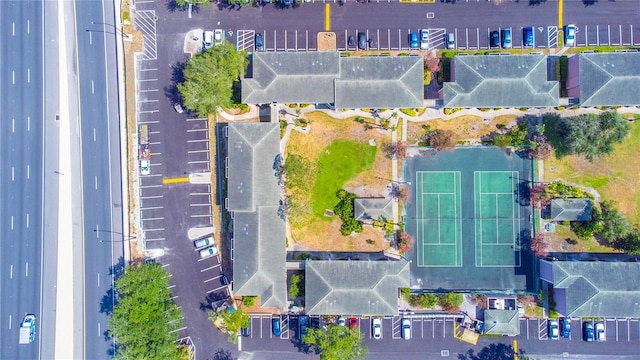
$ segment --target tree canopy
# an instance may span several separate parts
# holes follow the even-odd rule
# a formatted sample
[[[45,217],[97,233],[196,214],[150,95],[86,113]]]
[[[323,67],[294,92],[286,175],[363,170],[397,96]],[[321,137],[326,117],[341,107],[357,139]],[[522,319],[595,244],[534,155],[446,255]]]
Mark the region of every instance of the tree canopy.
[[[616,112],[603,112],[600,114],[582,114],[577,116],[564,118],[555,118],[554,126],[549,126],[544,129],[557,132],[548,138],[557,140],[560,144],[553,144],[556,149],[559,149],[568,154],[576,154],[583,155],[590,161],[602,155],[610,154],[613,150],[613,145],[621,142],[625,139],[629,132],[629,127],[628,123],[621,115]],[[555,155],[563,155],[557,151]]]
[[[126,271],[116,282],[116,304],[109,320],[109,333],[116,337],[119,345],[115,355],[116,359],[180,359],[180,351],[175,343],[178,336],[178,332],[170,332],[182,327],[182,312],[171,299],[169,288],[169,275],[159,264],[149,263],[135,267],[127,267]]]
[[[228,342],[233,343],[237,343],[238,335],[241,329],[249,326],[249,315],[243,312],[242,308],[234,309],[226,308],[221,311],[217,314],[211,311],[209,313],[209,319],[213,321],[218,317],[221,317],[224,324],[227,330],[229,335]]]
[[[362,343],[363,338],[357,329],[349,329],[348,327],[337,325],[329,325],[326,331],[321,329],[309,328],[307,333],[302,339],[305,344],[315,349],[320,354],[320,360],[356,360],[365,358],[368,350]]]
[[[199,116],[204,117],[212,113],[216,113],[219,108],[231,107],[233,103],[233,86],[243,75],[248,62],[246,51],[237,52],[233,44],[226,42],[220,45],[213,46],[201,53],[196,55],[187,61],[184,70],[184,82],[177,85],[179,91],[183,98],[183,103],[186,108],[197,112]]]

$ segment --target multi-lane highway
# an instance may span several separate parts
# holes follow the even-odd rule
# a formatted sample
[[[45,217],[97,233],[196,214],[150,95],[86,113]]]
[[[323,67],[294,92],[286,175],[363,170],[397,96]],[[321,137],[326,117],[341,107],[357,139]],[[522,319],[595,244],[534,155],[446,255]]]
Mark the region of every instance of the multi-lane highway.
[[[44,4],[38,1],[12,2],[2,1],[0,5],[0,41],[3,45],[0,58],[0,263],[0,359],[32,359],[41,357],[41,352],[50,353],[49,340],[44,350],[40,330],[43,317],[42,298],[42,283],[44,195],[45,176],[44,171],[45,86],[44,75]],[[32,344],[18,345],[20,323],[26,313],[34,314],[37,320],[36,337]],[[55,234],[48,238],[55,243]],[[52,317],[46,316],[47,321],[51,321]]]
[[[84,358],[97,359],[107,359],[113,355],[114,339],[108,335],[108,316],[113,309],[114,301],[112,292],[115,275],[122,271],[124,265],[123,248],[127,240],[123,233],[121,172],[120,161],[120,125],[117,86],[116,36],[121,36],[121,31],[115,24],[115,12],[112,1],[76,1],[75,6],[75,20],[77,49],[78,93],[79,100],[82,191],[82,226],[84,257],[83,271],[84,279]]]

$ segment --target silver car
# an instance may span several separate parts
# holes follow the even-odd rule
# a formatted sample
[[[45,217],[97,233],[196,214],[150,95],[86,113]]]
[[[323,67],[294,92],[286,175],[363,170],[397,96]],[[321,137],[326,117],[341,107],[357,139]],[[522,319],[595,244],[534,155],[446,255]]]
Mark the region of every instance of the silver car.
[[[202,238],[194,241],[194,244],[196,248],[203,248],[209,246],[214,245],[214,241],[213,236],[209,236],[209,237]]]

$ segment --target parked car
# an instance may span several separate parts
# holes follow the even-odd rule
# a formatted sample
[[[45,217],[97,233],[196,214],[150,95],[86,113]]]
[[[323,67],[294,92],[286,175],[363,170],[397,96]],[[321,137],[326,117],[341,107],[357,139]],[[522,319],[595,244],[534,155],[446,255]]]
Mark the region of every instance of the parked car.
[[[209,48],[213,45],[214,33],[213,31],[205,31],[203,35],[203,45],[204,49],[208,49]]]
[[[306,335],[308,328],[309,322],[309,318],[305,315],[300,315],[298,319],[298,335],[299,339],[301,339]]]
[[[453,33],[448,33],[445,38],[446,44],[446,48],[449,49],[455,49],[455,34]]]
[[[221,29],[215,29],[214,32],[214,45],[221,45],[224,41],[224,31]]]
[[[559,338],[559,327],[558,320],[557,320],[552,319],[548,320],[548,337],[553,340],[558,340]]]
[[[207,237],[195,240],[194,243],[194,244],[197,249],[202,248],[209,246],[214,245],[214,243],[213,236],[209,236]]]
[[[262,34],[258,33],[256,33],[255,36],[255,47],[256,51],[260,51],[263,50],[263,43]]]
[[[250,329],[251,328],[246,327],[245,328],[241,328],[241,335],[244,337],[249,337],[251,332]]]
[[[349,327],[350,329],[354,329],[358,327],[358,319],[354,317],[350,317],[352,318],[349,318]]]
[[[401,334],[403,339],[408,340],[410,340],[411,336],[411,320],[406,318],[404,319],[402,319],[402,332]]]
[[[417,34],[412,32],[412,33],[409,34],[409,44],[411,49],[418,49],[419,47],[418,35]]]
[[[534,35],[533,28],[531,27],[527,27],[523,28],[523,46],[526,47],[534,47]]]
[[[500,47],[500,35],[498,31],[492,31],[490,34],[490,47]]]
[[[506,49],[510,49],[512,46],[511,30],[510,28],[506,28],[501,30],[502,31],[501,36],[501,42],[502,48]]]
[[[595,340],[598,341],[604,341],[606,340],[604,323],[602,322],[599,322],[595,323]]]
[[[292,0],[283,0],[283,4],[285,7],[289,7],[292,3]]]
[[[381,339],[382,333],[381,329],[381,325],[382,323],[380,318],[374,318],[372,322],[372,335],[374,339]]]
[[[345,319],[341,317],[337,319],[337,325],[341,326],[345,326],[346,324]]]
[[[178,113],[180,113],[180,114],[184,112],[184,109],[180,103],[174,103],[173,106],[174,110]]]
[[[572,24],[570,24],[565,26],[564,33],[564,42],[565,46],[575,46],[575,38],[576,26]]]
[[[277,318],[272,318],[272,327],[273,335],[278,337],[281,336],[280,318],[279,317]]]
[[[594,340],[594,330],[593,323],[591,322],[585,322],[583,326],[584,338],[585,341],[589,342],[593,342]]]
[[[150,161],[147,159],[141,159],[140,162],[140,171],[142,175],[149,175],[150,173]]]
[[[318,329],[322,328],[322,323],[320,318],[318,317],[312,317],[310,321],[310,327]]]
[[[570,338],[571,329],[570,326],[570,319],[568,318],[562,318],[561,321],[562,337],[565,338]]]
[[[218,254],[218,251],[216,246],[211,246],[211,247],[200,250],[200,257],[204,259],[207,258],[214,256]]]
[[[428,49],[429,41],[429,30],[427,29],[421,29],[420,32],[420,48],[424,50]]]
[[[365,32],[359,32],[357,36],[358,38],[358,48],[361,50],[366,50],[367,48],[367,36]]]

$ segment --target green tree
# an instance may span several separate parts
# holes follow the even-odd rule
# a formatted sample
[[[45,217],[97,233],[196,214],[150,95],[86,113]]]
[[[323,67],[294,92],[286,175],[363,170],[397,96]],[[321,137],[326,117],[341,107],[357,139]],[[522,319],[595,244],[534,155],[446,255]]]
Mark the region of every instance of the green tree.
[[[421,307],[426,308],[431,308],[438,304],[438,297],[434,294],[429,293],[425,293],[420,295],[420,303]]]
[[[618,250],[626,251],[628,253],[632,255],[640,254],[640,230],[636,224],[625,236],[616,239],[613,243],[613,247]]]
[[[171,299],[169,288],[169,275],[159,264],[149,263],[135,267],[127,267],[125,273],[116,281],[115,288],[116,304],[109,320],[109,333],[117,339],[119,345],[115,355],[115,359],[180,359],[180,351],[175,343],[178,337],[178,332],[172,332],[182,327],[182,314],[180,309]]]
[[[249,315],[244,313],[241,308],[235,309],[226,308],[217,314],[213,312],[209,312],[209,319],[214,321],[218,315],[222,318],[225,327],[227,328],[229,336],[227,340],[228,342],[236,344],[238,340],[238,335],[241,329],[249,326]]]
[[[195,6],[208,6],[211,2],[207,0],[175,0],[176,5],[180,7],[185,7],[189,5],[187,4],[192,4]]]
[[[290,299],[294,299],[300,296],[304,296],[305,290],[304,285],[305,287],[304,280],[304,275],[300,274],[293,274],[291,277],[290,281],[289,296]]]
[[[463,295],[457,293],[451,292],[446,294],[442,294],[438,296],[438,301],[440,305],[446,310],[450,312],[454,312],[457,311],[464,300]]]
[[[191,58],[187,61],[184,71],[184,82],[177,85],[179,91],[183,98],[185,107],[197,112],[199,116],[204,117],[217,112],[219,108],[224,108],[232,106],[233,86],[243,75],[247,64],[247,53],[243,51],[238,52],[232,44],[227,42],[223,44],[214,46]]]
[[[343,326],[335,325],[329,325],[326,331],[321,329],[309,328],[307,333],[302,339],[305,344],[315,349],[319,354],[321,360],[353,360],[364,359],[367,354],[367,348],[362,345],[363,336],[360,336],[358,329],[350,329]]]
[[[613,145],[621,142],[625,139],[629,132],[629,127],[628,123],[621,115],[616,112],[604,112],[600,114],[584,114],[572,117],[561,118],[556,122],[557,140],[565,141],[568,152],[583,155],[590,161],[602,155],[610,154],[613,150]]]
[[[589,221],[573,221],[570,223],[571,229],[578,237],[584,240],[588,240],[595,234],[603,230],[602,216],[601,211],[596,207],[592,207],[592,219]]]
[[[611,243],[614,243],[617,239],[624,238],[630,230],[630,225],[626,218],[618,211],[615,201],[604,201],[600,203],[602,223],[602,230],[597,234]]]
[[[245,306],[250,307],[254,306],[258,298],[258,296],[243,296],[242,301]]]

